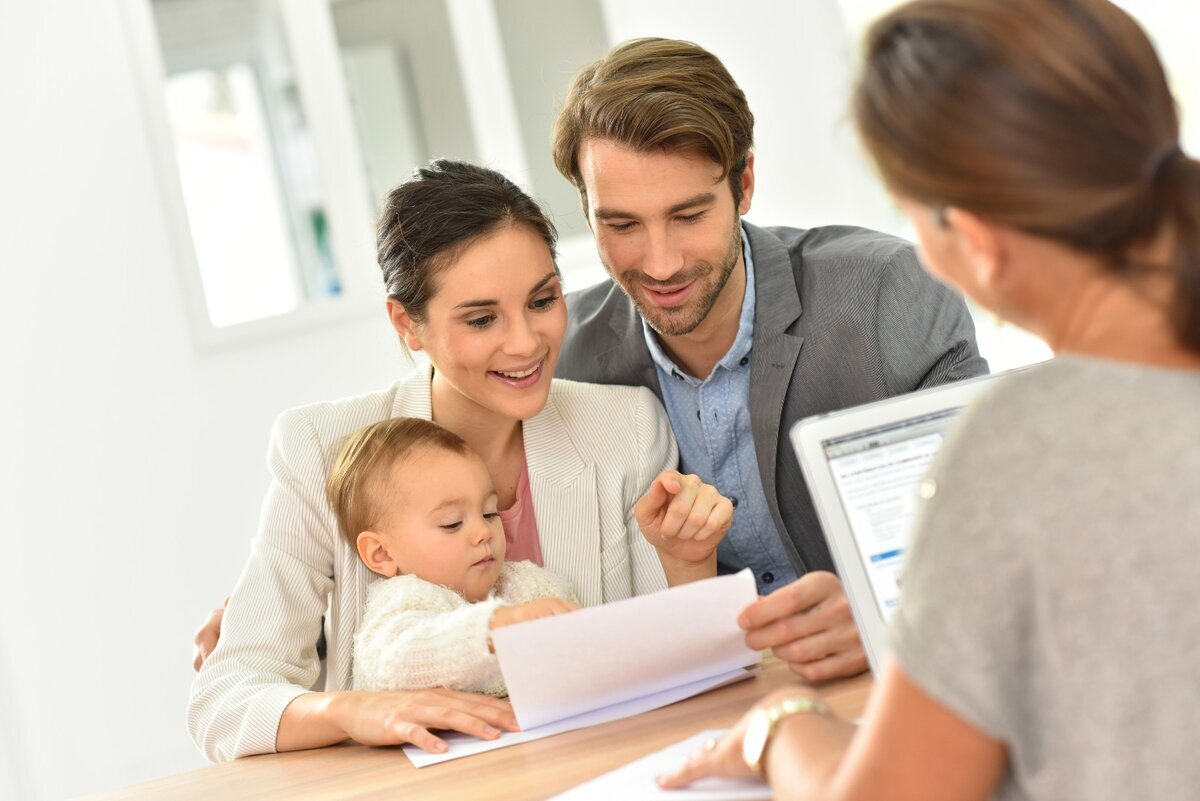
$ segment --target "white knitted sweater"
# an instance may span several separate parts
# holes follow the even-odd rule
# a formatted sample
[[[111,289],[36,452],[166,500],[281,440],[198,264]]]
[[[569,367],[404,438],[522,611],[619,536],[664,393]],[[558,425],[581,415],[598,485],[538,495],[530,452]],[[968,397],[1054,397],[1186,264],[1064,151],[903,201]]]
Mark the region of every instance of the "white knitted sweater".
[[[517,605],[552,596],[576,602],[576,595],[568,580],[526,561],[505,563],[492,593],[484,600],[470,604],[458,592],[407,574],[376,582],[369,589],[362,625],[354,636],[353,687],[357,690],[396,690],[440,687],[503,696],[506,690],[496,657],[489,649],[490,619],[499,606]]]

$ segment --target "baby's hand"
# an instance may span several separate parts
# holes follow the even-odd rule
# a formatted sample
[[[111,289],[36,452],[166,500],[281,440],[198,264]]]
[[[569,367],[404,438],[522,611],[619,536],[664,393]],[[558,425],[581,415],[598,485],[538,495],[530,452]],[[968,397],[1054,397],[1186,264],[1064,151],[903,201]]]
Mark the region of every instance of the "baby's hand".
[[[543,597],[531,602],[519,605],[499,607],[493,614],[490,623],[492,629],[545,617],[568,613],[579,608],[577,604],[555,597]]]

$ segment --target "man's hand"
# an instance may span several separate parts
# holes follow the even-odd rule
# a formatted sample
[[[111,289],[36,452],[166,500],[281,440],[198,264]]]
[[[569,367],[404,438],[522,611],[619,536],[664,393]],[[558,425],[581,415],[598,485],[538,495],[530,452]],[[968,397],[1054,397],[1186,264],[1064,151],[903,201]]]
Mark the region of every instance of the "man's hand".
[[[194,670],[198,672],[204,662],[215,647],[219,638],[224,610],[230,600],[228,595],[221,606],[212,610],[194,636],[193,663]]]
[[[747,607],[739,618],[739,624],[746,632],[747,647],[757,650],[771,648],[777,657],[786,661],[793,672],[810,682],[846,677],[861,673],[869,666],[840,580],[831,573],[818,571],[806,574],[796,581],[773,592]]]
[[[543,597],[531,602],[519,605],[498,607],[493,614],[489,626],[493,629],[546,617],[562,614],[577,610],[579,606],[572,602],[555,597]]]
[[[684,475],[675,470],[665,470],[655,478],[648,491],[634,507],[634,514],[640,528],[649,543],[654,546],[664,560],[699,565],[713,559],[717,548],[732,522],[733,504],[711,485],[704,483],[697,475]]]

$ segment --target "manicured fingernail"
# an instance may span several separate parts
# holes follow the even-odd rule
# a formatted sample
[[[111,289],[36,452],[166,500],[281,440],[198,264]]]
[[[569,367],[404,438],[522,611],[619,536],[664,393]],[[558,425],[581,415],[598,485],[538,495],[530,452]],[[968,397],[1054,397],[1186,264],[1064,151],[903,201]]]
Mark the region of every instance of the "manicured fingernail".
[[[497,736],[501,733],[500,730],[495,728],[491,726],[485,726],[484,730],[486,735],[491,736]]]
[[[446,751],[447,747],[447,743],[440,741],[433,744],[433,750],[437,752],[442,752]]]

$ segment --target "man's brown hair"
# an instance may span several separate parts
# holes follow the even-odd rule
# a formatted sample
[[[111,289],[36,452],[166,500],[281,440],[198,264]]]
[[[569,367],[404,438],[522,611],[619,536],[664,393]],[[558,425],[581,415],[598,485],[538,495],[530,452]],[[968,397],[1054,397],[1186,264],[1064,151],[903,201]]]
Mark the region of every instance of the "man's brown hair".
[[[358,534],[377,525],[380,511],[371,501],[387,472],[398,461],[423,448],[433,448],[464,455],[473,452],[460,437],[439,425],[425,419],[400,417],[378,422],[347,437],[334,461],[326,486],[326,493],[335,515],[340,532],[352,549],[356,548]]]
[[[728,177],[736,206],[741,201],[741,180],[753,142],[753,117],[744,94],[718,58],[692,42],[657,38],[643,38],[625,42],[582,70],[576,77],[554,126],[552,149],[557,169],[580,190],[582,206],[587,214],[587,198],[577,158],[582,143],[589,138],[609,140],[637,151],[688,152],[703,154],[721,167],[723,179]]]

